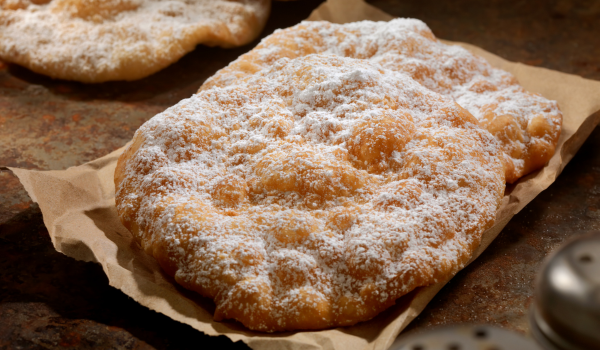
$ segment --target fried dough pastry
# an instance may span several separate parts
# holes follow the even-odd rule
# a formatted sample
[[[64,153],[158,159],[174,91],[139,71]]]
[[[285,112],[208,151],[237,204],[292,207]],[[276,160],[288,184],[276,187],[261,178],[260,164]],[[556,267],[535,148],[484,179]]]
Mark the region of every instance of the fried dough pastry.
[[[494,68],[482,58],[475,56],[459,46],[447,45],[437,40],[429,28],[421,21],[414,19],[396,19],[389,22],[374,22],[366,21],[339,25],[326,22],[305,22],[290,28],[276,32],[262,41],[257,47],[242,56],[208,80],[199,90],[207,89],[216,86],[225,86],[244,76],[255,73],[270,66],[282,58],[293,58],[316,53],[322,53],[368,60],[390,70],[404,72],[431,90],[452,98],[479,120],[480,124],[495,136],[502,144],[506,179],[509,184],[527,174],[544,166],[554,154],[561,129],[562,115],[555,101],[548,100],[538,94],[530,93],[520,86],[514,77],[507,72]]]
[[[371,319],[412,289],[444,280],[462,268],[479,244],[482,233],[493,224],[505,185],[500,148],[493,136],[480,127],[472,115],[449,98],[433,92],[402,73],[384,69],[365,60],[319,54],[275,61],[272,67],[236,80],[236,84],[204,90],[152,118],[136,132],[132,143],[120,157],[115,173],[116,203],[121,220],[148,253],[183,286],[215,300],[215,320],[234,319],[254,330],[266,332],[344,326]]]
[[[143,78],[160,70],[173,63],[202,43],[211,46],[233,47],[245,44],[256,38],[266,22],[270,7],[270,0],[175,0],[171,1],[157,0],[0,0],[0,59],[22,65],[36,72],[56,78],[92,83],[116,80],[133,80]]]

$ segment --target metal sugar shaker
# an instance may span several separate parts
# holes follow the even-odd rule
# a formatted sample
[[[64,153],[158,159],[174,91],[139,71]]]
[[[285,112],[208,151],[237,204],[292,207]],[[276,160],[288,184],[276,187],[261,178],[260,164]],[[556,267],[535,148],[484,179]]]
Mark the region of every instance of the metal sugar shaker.
[[[535,339],[547,349],[558,350],[600,350],[600,232],[593,232],[568,242],[547,258],[541,271],[537,276],[535,294],[535,300],[530,313],[531,331]]]
[[[454,325],[438,327],[424,332],[417,332],[400,336],[388,350],[543,350],[532,339],[515,332],[488,325]]]

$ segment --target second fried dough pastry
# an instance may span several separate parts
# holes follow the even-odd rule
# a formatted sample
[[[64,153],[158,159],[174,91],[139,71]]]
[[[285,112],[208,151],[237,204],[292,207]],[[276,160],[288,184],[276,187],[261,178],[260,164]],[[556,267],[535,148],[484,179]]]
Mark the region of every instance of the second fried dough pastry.
[[[92,83],[116,80],[133,80],[142,78],[158,71],[175,62],[185,54],[193,50],[197,44],[227,47],[243,45],[256,38],[267,20],[271,0],[242,0],[238,1],[212,0],[0,0],[0,59],[22,65],[36,72],[56,78]]]
[[[132,143],[120,157],[115,173],[116,203],[120,219],[142,245],[178,283],[215,301],[215,320],[234,319],[254,330],[269,332],[302,329],[318,329],[349,325],[372,318],[412,289],[444,280],[463,267],[479,244],[483,232],[492,225],[505,187],[500,147],[492,135],[480,127],[472,115],[455,102],[420,85],[405,74],[384,69],[367,61],[330,55],[311,55],[276,61],[272,67],[244,77],[223,88],[206,89],[149,120],[136,133]]]
[[[476,117],[482,126],[492,133],[501,143],[504,154],[504,163],[507,182],[512,183],[521,177],[544,166],[554,153],[561,132],[562,115],[556,103],[536,94],[529,93],[519,85],[514,77],[507,72],[494,68],[483,59],[458,46],[447,45],[437,40],[429,28],[421,21],[414,19],[396,19],[389,22],[376,22],[366,21],[339,25],[326,22],[306,22],[277,32],[266,38],[255,48],[217,73],[202,86],[201,90],[216,86],[226,86],[240,77],[255,73],[269,66],[281,58],[293,58],[315,53],[325,53],[368,60],[385,68],[406,73],[429,89],[452,98]]]

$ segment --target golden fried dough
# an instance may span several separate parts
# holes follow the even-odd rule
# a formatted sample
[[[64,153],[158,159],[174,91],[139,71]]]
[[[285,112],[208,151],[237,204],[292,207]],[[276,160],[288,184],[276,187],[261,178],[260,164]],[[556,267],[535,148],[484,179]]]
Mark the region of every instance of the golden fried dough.
[[[500,146],[490,133],[481,128],[471,114],[453,101],[420,85],[404,73],[389,70],[369,61],[324,54],[278,59],[271,67],[240,78],[225,87],[208,88],[153,117],[136,132],[132,145],[121,155],[115,172],[116,204],[121,221],[141,244],[179,284],[215,300],[215,320],[235,319],[251,329],[266,332],[302,329],[314,329],[350,325],[370,319],[394,303],[396,299],[416,288],[444,280],[464,266],[480,242],[481,234],[493,224],[505,185]]]
[[[526,92],[511,74],[492,67],[482,58],[475,56],[459,46],[447,45],[438,41],[430,30],[423,22],[413,19],[396,19],[389,22],[374,22],[366,21],[339,25],[326,22],[304,22],[296,26],[277,32],[266,38],[255,48],[242,56],[208,80],[199,90],[232,84],[237,79],[269,67],[282,58],[293,58],[315,53],[324,53],[339,56],[364,59],[388,69],[406,73],[429,89],[454,99],[478,119],[482,126],[492,133],[501,143],[504,154],[504,163],[507,182],[512,183],[521,177],[544,166],[554,153],[561,132],[562,115],[555,101],[548,100],[539,95]]]
[[[214,46],[231,47],[245,44],[257,37],[268,17],[271,0],[242,0],[238,1],[216,0],[175,0],[171,1],[151,0],[0,0],[0,59],[22,65],[36,72],[56,78],[92,83],[116,80],[133,80],[142,78],[158,71],[175,62],[199,44]]]

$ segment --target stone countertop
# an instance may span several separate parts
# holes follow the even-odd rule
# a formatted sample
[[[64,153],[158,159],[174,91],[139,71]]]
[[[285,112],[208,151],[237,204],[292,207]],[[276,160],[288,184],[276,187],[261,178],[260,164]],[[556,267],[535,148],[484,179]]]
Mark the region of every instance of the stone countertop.
[[[31,200],[15,176],[7,171],[0,171],[0,349],[56,349],[60,348],[97,349],[180,349],[205,348],[248,349],[243,343],[234,344],[225,337],[207,337],[191,328],[145,308],[110,286],[99,265],[76,261],[54,251],[43,223],[40,210]],[[256,44],[228,50],[200,46],[175,64],[152,76],[135,82],[117,82],[91,85],[50,79],[15,65],[0,63],[0,165],[44,170],[59,169],[81,164],[104,155],[128,142],[137,128],[152,116],[195,92],[205,79]],[[459,273],[436,297],[408,329],[416,330],[435,325],[467,323],[488,323],[527,333],[527,311],[532,299],[534,277],[544,257],[569,237],[600,229],[600,151],[600,128],[596,128],[557,181],[520,212],[479,259]],[[426,22],[439,38],[471,43],[510,60],[600,80],[600,1],[520,1],[498,0],[492,1],[376,0],[370,2],[394,16],[419,18]],[[293,2],[275,2],[264,36],[277,28],[290,26],[305,18],[322,1],[300,0]]]

